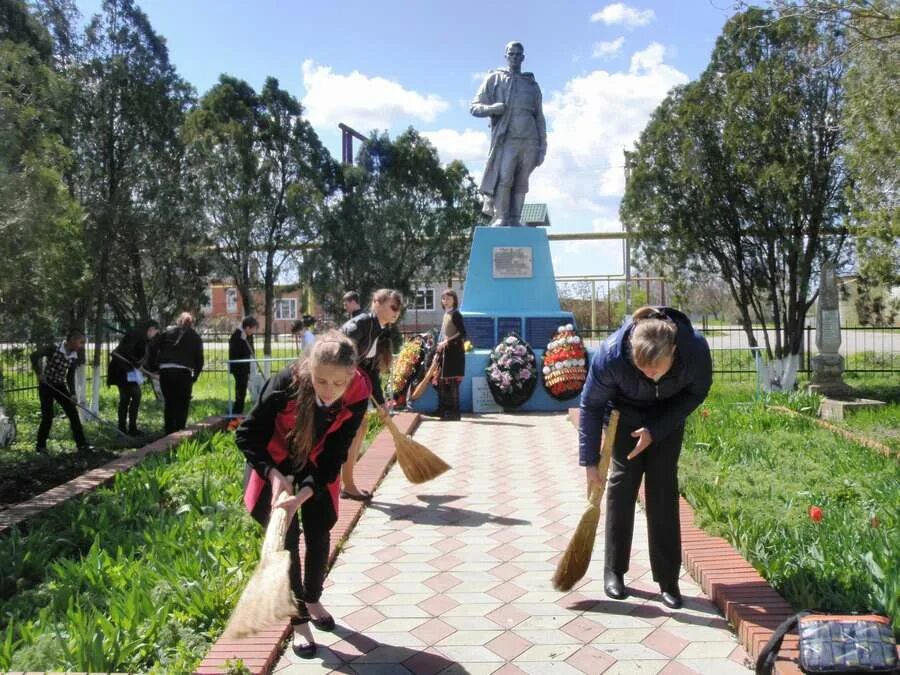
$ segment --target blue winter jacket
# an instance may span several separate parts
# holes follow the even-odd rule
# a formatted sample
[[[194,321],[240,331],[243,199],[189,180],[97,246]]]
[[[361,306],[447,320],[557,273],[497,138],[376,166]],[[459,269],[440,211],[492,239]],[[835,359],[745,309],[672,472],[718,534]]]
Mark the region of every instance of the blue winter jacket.
[[[579,463],[584,467],[598,464],[602,428],[608,416],[608,409],[620,407],[639,409],[654,440],[661,440],[684,423],[689,414],[707,397],[712,381],[712,367],[709,347],[704,337],[694,330],[688,318],[681,311],[661,306],[657,309],[677,324],[676,351],[672,367],[657,383],[643,375],[631,359],[630,338],[633,326],[630,320],[603,342],[593,356],[581,398],[579,436]]]

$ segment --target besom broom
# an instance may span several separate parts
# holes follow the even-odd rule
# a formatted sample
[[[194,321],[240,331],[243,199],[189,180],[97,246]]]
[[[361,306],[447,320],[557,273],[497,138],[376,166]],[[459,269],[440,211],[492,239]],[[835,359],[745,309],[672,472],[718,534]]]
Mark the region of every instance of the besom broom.
[[[269,624],[282,623],[297,614],[297,604],[290,584],[290,554],[285,548],[285,534],[290,521],[294,516],[297,506],[287,509],[276,506],[272,509],[262,545],[260,560],[257,567],[241,595],[223,634],[224,639],[239,639],[255,633]]]
[[[424,395],[431,383],[439,365],[439,359],[436,355],[422,380],[411,393],[410,398],[413,400],[417,400]]]
[[[415,484],[424,483],[437,477],[452,467],[422,444],[417,442],[408,435],[401,432],[385,409],[375,403],[377,409],[385,427],[389,430],[394,442],[398,462],[407,480]]]
[[[601,480],[600,486],[591,486],[588,500],[589,504],[582,516],[565,552],[559,562],[552,580],[553,586],[557,591],[568,591],[585,575],[591,559],[600,516],[600,502],[605,490],[607,474],[612,455],[620,412],[612,410],[601,449],[598,470]]]

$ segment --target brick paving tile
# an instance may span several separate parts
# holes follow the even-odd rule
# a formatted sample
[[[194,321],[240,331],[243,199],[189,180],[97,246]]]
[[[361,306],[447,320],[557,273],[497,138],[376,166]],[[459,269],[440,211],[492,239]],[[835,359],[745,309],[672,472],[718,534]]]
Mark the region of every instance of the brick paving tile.
[[[504,415],[470,416],[453,425],[424,420],[415,438],[455,467],[437,479],[422,485],[410,485],[395,465],[377,488],[374,503],[360,506],[359,519],[329,577],[323,601],[339,619],[335,635],[317,633],[328,646],[329,661],[300,662],[288,652],[277,665],[279,675],[302,675],[316,662],[323,673],[339,659],[344,673],[491,674],[499,675],[573,673],[676,673],[708,668],[723,661],[733,668],[742,667],[735,635],[721,628],[726,623],[690,576],[683,576],[684,610],[674,612],[663,607],[650,571],[645,514],[636,513],[632,563],[626,580],[633,595],[625,601],[608,601],[603,592],[602,529],[588,574],[568,594],[553,591],[549,580],[584,510],[583,473],[574,463],[559,462],[555,457],[576,455],[577,438],[565,416],[519,414],[512,418]],[[687,555],[696,550],[698,564],[708,559],[711,585],[724,595],[744,592],[746,586],[728,587],[714,572],[723,568],[727,549],[691,530],[683,518]],[[532,482],[536,473],[545,479],[530,495],[522,495],[519,485]],[[388,440],[377,447],[378,453],[392,452]],[[369,479],[374,486],[380,473],[371,467]],[[682,654],[687,650],[693,664],[682,663]],[[491,425],[492,420],[517,423]]]

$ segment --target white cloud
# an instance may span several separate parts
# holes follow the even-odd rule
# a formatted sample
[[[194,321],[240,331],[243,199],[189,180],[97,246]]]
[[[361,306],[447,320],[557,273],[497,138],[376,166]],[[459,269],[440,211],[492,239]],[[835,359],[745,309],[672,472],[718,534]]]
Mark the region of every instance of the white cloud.
[[[548,125],[548,151],[545,163],[532,174],[529,200],[551,204],[555,212],[582,213],[578,217],[586,227],[585,218],[615,218],[610,209],[625,190],[623,149],[630,149],[647,123],[653,111],[673,86],[688,82],[688,76],[664,62],[665,50],[659,43],[651,43],[647,48],[632,55],[628,71],[611,72],[599,69],[569,80],[561,91],[545,92],[544,110]],[[569,225],[554,216],[554,223]],[[598,227],[595,219],[591,227]]]
[[[488,131],[479,131],[471,129],[466,129],[462,132],[446,128],[433,131],[423,131],[422,134],[437,148],[442,162],[446,164],[454,160],[462,160],[471,171],[473,164],[482,164],[486,161],[490,144],[490,139]]]
[[[606,6],[600,10],[591,15],[590,22],[599,22],[609,25],[614,25],[621,24],[628,28],[632,28],[645,25],[649,23],[656,17],[653,9],[639,10],[620,2],[617,2]]]
[[[594,44],[592,55],[595,58],[605,58],[610,57],[618,53],[624,43],[625,38],[621,36],[611,41],[602,41]]]
[[[302,67],[303,81],[307,92],[302,101],[308,119],[314,126],[322,127],[336,126],[341,121],[367,134],[371,129],[391,129],[396,123],[406,127],[412,119],[431,122],[449,106],[445,100],[435,94],[423,94],[404,88],[400,83],[380,77],[370,77],[355,70],[349,74],[337,74],[329,66],[317,65],[313,60],[304,60]]]

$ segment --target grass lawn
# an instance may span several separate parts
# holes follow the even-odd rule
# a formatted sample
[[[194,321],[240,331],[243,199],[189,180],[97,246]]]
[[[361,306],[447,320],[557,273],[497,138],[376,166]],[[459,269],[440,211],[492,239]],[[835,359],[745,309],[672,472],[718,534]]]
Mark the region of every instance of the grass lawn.
[[[690,418],[679,465],[682,492],[696,509],[702,528],[728,539],[797,609],[816,608],[839,611],[876,609],[894,617],[895,633],[900,627],[900,549],[896,546],[900,513],[900,463],[819,427],[810,419],[790,417],[767,409],[764,400],[755,400],[752,384],[717,383],[703,408]],[[893,406],[885,416],[896,420],[897,389],[877,380],[858,380],[853,383],[894,395]],[[774,402],[804,409],[813,403],[808,396],[774,397]],[[811,507],[820,508],[823,516],[818,522],[811,517]],[[850,418],[850,428],[862,431]]]

